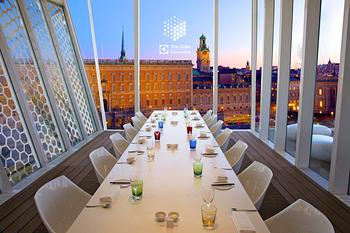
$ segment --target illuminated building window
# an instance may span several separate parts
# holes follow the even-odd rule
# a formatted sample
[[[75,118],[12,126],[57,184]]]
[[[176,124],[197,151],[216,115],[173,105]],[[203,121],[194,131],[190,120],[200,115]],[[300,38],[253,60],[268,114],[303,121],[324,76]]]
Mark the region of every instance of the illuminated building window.
[[[323,105],[323,101],[322,100],[319,102],[319,105],[322,109]]]
[[[322,96],[323,94],[323,89],[321,87],[319,90],[319,95]]]

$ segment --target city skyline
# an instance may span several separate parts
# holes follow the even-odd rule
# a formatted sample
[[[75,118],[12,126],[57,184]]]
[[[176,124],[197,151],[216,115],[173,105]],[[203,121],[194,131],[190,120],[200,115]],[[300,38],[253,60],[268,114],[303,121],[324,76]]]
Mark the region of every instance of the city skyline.
[[[195,64],[197,46],[201,33],[205,34],[209,48],[213,49],[213,18],[207,16],[213,14],[213,2],[209,0],[202,1],[196,0],[189,1],[182,4],[177,1],[173,1],[165,3],[159,0],[152,0],[153,3],[141,1],[140,9],[140,59],[158,59],[191,60]],[[246,60],[250,61],[251,25],[251,1],[236,1],[224,0],[219,3],[219,65],[241,68],[245,66]],[[133,30],[133,8],[133,1],[105,0],[103,4],[92,3],[99,58],[118,58],[120,54],[122,27],[124,27],[126,57],[132,60],[134,51]],[[319,64],[326,63],[330,59],[334,62],[339,62],[342,16],[343,12],[339,12],[343,5],[343,0],[336,1],[324,0],[322,4],[320,33]],[[84,58],[93,58],[92,46],[87,5],[86,0],[69,0],[68,3],[80,46]],[[292,59],[291,68],[297,68],[300,64],[300,53],[302,42],[303,8],[304,0],[295,0],[294,9],[292,51]],[[175,42],[163,35],[163,22],[174,16],[187,22],[186,35]],[[262,33],[263,4],[259,0],[258,13],[258,68],[262,62]],[[276,1],[275,10],[274,51],[273,65],[278,65],[278,34],[280,1]],[[164,44],[182,46],[186,48],[185,54],[167,55],[159,54],[159,46]],[[187,9],[197,9],[193,12],[183,11],[184,6]],[[231,16],[232,21],[226,21],[220,20]],[[112,16],[117,19],[111,21]],[[210,59],[213,60],[213,52]],[[238,22],[232,26],[233,22]],[[331,17],[335,15],[340,17]]]

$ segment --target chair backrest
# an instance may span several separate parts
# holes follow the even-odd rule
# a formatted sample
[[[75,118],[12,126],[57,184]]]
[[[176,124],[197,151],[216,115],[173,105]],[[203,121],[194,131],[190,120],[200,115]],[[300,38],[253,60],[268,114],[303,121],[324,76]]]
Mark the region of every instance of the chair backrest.
[[[214,137],[218,136],[218,135],[221,131],[223,123],[223,122],[224,121],[220,120],[216,122],[215,122],[213,126],[210,127],[210,130]]]
[[[131,118],[133,123],[134,128],[137,128],[135,129],[140,130],[141,129],[143,124],[141,122],[138,117],[135,116]]]
[[[119,133],[116,133],[110,136],[110,140],[112,141],[113,148],[115,152],[117,158],[119,158],[124,152],[127,148],[129,144],[127,140]]]
[[[208,110],[203,116],[203,118],[202,116],[203,120],[205,120],[212,115],[213,111],[212,113],[212,110]]]
[[[248,146],[246,143],[240,140],[238,140],[230,149],[225,152],[226,159],[227,159],[233,169],[236,174],[238,174],[239,171],[244,157],[245,151],[247,150]]]
[[[117,161],[115,157],[103,147],[100,147],[91,152],[89,156],[95,171],[99,183],[102,183],[105,178],[113,167]]]
[[[227,149],[229,142],[230,137],[232,133],[232,130],[228,129],[230,128],[225,128],[216,138],[216,140],[222,151],[225,152]]]
[[[271,233],[277,233],[281,232],[286,233],[297,233],[301,232],[316,233],[335,233],[334,229],[331,223],[325,215],[316,208],[302,199],[299,199],[293,203],[289,206],[280,212],[265,221],[265,222]]]
[[[206,123],[209,129],[213,124],[215,124],[215,123],[217,119],[217,115],[215,114],[214,114],[209,118],[207,119]]]
[[[147,117],[145,117],[143,113],[139,111],[135,113],[137,114],[136,115],[142,123],[143,124],[147,121]]]
[[[131,142],[136,135],[137,135],[138,131],[138,130],[133,127],[130,123],[126,123],[128,124],[124,124],[123,127],[124,128],[126,137],[129,142]]]
[[[268,187],[272,179],[273,175],[273,174],[270,168],[269,168],[265,165],[259,162],[255,161],[253,163],[248,166],[245,170],[241,172],[238,176],[239,179],[252,201],[255,205],[257,209],[259,209],[261,205]]]
[[[67,232],[69,228],[83,209],[90,199],[92,195],[90,195],[76,185],[65,176],[60,176],[50,181],[38,189],[34,197],[35,203],[38,210],[40,216],[44,224],[50,233],[62,233]]]

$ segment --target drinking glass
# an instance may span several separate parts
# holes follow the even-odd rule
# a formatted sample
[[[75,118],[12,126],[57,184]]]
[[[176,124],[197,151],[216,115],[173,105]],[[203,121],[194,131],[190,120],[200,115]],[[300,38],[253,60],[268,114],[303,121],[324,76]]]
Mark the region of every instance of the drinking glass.
[[[154,134],[155,140],[159,141],[160,140],[161,132],[159,131],[155,131]]]
[[[203,225],[206,229],[213,229],[215,224],[216,215],[217,209],[214,205],[207,205],[205,204],[201,206],[202,221]]]
[[[204,202],[208,205],[209,205],[213,202],[215,195],[215,191],[212,187],[208,186],[205,186],[202,191],[202,195]]]
[[[193,169],[194,175],[197,179],[198,178],[202,176],[203,167],[203,164],[201,160],[197,161],[194,161],[193,164]]]
[[[191,125],[187,125],[187,132],[188,136],[190,134],[192,134],[192,126]]]
[[[153,161],[155,156],[154,144],[153,140],[149,140],[147,143],[146,148],[147,146],[147,156],[149,161]]]
[[[164,122],[162,121],[158,121],[158,128],[162,129],[163,128]]]
[[[191,150],[195,150],[196,149],[196,145],[197,141],[193,136],[189,141],[189,145]]]
[[[130,182],[132,197],[135,200],[140,200],[142,198],[143,190],[143,180],[136,176],[132,176],[134,177],[130,177]]]

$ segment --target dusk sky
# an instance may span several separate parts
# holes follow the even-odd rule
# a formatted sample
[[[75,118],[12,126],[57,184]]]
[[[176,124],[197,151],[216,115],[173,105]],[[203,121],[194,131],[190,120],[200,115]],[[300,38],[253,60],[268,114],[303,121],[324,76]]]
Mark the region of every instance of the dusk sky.
[[[192,60],[195,65],[196,56],[195,52],[199,42],[199,36],[203,33],[207,38],[207,44],[211,50],[213,46],[213,0],[141,0],[140,14],[141,19],[140,50],[141,59],[179,59]],[[251,0],[219,0],[219,65],[235,67],[244,67],[247,60],[250,60],[251,30]],[[126,54],[129,59],[133,59],[133,0],[91,0],[93,11],[99,58],[116,58],[120,55],[121,37],[122,28],[124,25]],[[329,58],[337,63],[339,60],[344,0],[322,0],[319,58],[319,63],[326,63]],[[69,5],[78,39],[84,58],[93,58],[93,53],[87,5],[87,0],[68,0]],[[300,57],[298,53],[302,45],[304,0],[295,0],[294,9],[292,51],[292,67],[298,67],[300,63]],[[174,17],[186,22],[186,34],[181,38],[175,41],[164,35],[164,21],[169,20]],[[263,1],[259,1],[258,50],[258,66],[261,66],[263,27]],[[280,0],[276,0],[275,10],[274,65],[278,64],[277,54],[278,48],[278,37]],[[160,45],[175,46],[182,47],[181,54],[160,54],[159,49]]]

